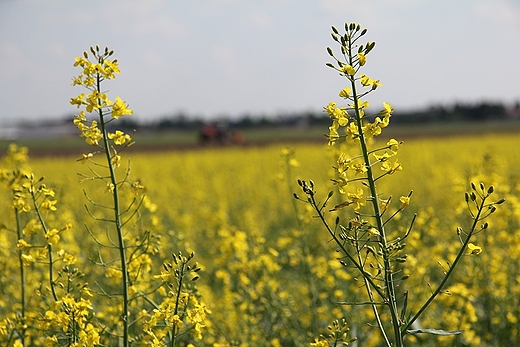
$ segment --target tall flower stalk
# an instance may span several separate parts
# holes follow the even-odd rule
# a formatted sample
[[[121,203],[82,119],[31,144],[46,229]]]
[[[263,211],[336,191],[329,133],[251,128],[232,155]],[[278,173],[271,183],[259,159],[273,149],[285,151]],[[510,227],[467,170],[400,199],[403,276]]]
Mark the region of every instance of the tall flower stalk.
[[[83,68],[83,72],[73,80],[73,85],[82,85],[91,91],[88,95],[81,94],[77,97],[71,99],[71,104],[85,107],[85,111],[81,111],[75,118],[74,122],[89,145],[99,147],[105,158],[104,164],[97,163],[108,170],[108,176],[95,173],[94,179],[103,180],[106,184],[106,189],[112,196],[112,207],[113,219],[106,219],[114,225],[117,237],[117,246],[119,253],[119,259],[121,275],[121,294],[122,298],[121,321],[123,328],[123,346],[129,346],[129,277],[127,247],[123,228],[122,213],[120,198],[120,188],[127,180],[119,181],[115,170],[120,164],[121,158],[115,148],[117,146],[128,146],[131,142],[131,136],[118,130],[114,133],[108,132],[107,125],[120,117],[133,113],[119,96],[113,103],[100,87],[104,80],[113,79],[120,71],[116,60],[109,59],[114,53],[106,48],[102,52],[97,45],[95,49],[91,46],[91,52],[94,57],[94,61],[90,62],[87,51],[83,57],[77,57],[74,65]],[[97,120],[88,121],[85,112],[97,112]],[[83,154],[82,161],[91,161],[94,153]]]
[[[385,345],[403,347],[405,335],[424,333],[443,335],[461,334],[461,330],[414,329],[413,325],[440,293],[464,255],[476,255],[481,250],[469,242],[474,235],[488,228],[487,222],[479,226],[479,222],[488,217],[504,199],[489,203],[489,197],[495,191],[493,187],[486,189],[482,183],[479,190],[472,184],[473,192],[465,194],[473,223],[466,233],[461,227],[457,230],[461,243],[455,259],[451,262],[442,279],[430,296],[415,312],[409,309],[409,299],[414,293],[397,290],[409,276],[403,269],[407,256],[403,251],[406,245],[403,241],[411,234],[415,219],[415,215],[406,227],[404,234],[395,237],[396,231],[387,231],[388,222],[409,206],[412,192],[399,198],[399,207],[391,207],[392,197],[381,194],[377,189],[378,180],[402,170],[402,166],[396,158],[401,142],[391,139],[382,145],[373,140],[389,125],[393,109],[387,102],[377,114],[367,114],[369,103],[364,98],[383,84],[361,72],[367,61],[367,56],[375,46],[375,42],[358,43],[367,31],[358,24],[346,22],[344,35],[332,26],[332,38],[340,45],[341,55],[336,55],[330,47],[326,49],[335,62],[326,64],[348,80],[348,87],[340,91],[339,96],[349,102],[346,107],[340,107],[333,101],[324,108],[332,122],[328,133],[329,145],[339,145],[333,181],[341,195],[341,202],[327,209],[333,195],[332,190],[323,202],[318,201],[313,181],[298,181],[306,200],[295,194],[296,198],[310,204],[337,246],[341,256],[338,261],[347,269],[354,268],[362,277],[368,300],[340,302],[344,305],[370,305]],[[339,214],[343,209],[353,209],[353,215],[344,223]],[[328,220],[328,213],[337,214],[333,225]]]

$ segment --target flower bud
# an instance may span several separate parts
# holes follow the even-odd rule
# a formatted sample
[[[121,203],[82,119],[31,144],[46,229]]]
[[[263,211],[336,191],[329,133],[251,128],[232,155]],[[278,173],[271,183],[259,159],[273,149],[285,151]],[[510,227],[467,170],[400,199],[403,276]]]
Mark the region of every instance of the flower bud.
[[[494,191],[494,186],[490,186],[488,189],[487,193],[490,194],[492,194]]]

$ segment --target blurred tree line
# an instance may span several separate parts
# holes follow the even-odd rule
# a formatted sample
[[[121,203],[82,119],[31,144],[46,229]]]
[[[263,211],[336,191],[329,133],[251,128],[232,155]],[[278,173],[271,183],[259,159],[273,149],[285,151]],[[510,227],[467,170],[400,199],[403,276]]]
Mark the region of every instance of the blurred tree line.
[[[158,131],[177,130],[199,130],[207,123],[219,124],[238,129],[246,129],[254,127],[269,127],[282,126],[293,127],[322,126],[330,124],[330,119],[322,112],[301,112],[303,113],[281,114],[274,116],[263,116],[243,115],[237,118],[228,118],[224,115],[208,121],[199,116],[182,113],[163,117],[156,121],[145,124],[140,123],[137,116],[125,118],[117,124],[119,129],[130,130],[141,128]],[[481,102],[479,103],[456,103],[451,106],[433,106],[421,110],[401,111],[397,108],[391,119],[396,124],[451,122],[476,121],[496,121],[510,119],[520,119],[520,103],[516,103],[512,109],[499,102]],[[369,109],[367,114],[378,111]]]

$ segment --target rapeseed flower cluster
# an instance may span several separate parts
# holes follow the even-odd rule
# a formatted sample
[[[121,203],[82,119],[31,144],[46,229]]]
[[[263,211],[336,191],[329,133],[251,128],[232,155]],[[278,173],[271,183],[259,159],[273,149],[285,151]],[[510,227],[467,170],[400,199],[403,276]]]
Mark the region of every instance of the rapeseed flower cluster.
[[[359,45],[358,40],[368,32],[356,23],[346,23],[344,35],[332,26],[332,37],[341,47],[341,57],[337,57],[331,48],[326,49],[335,62],[327,64],[348,81],[349,86],[338,93],[349,102],[346,107],[338,107],[334,101],[323,108],[332,121],[328,136],[330,147],[344,138],[338,151],[333,182],[338,188],[342,201],[329,208],[334,192],[330,191],[325,199],[319,201],[314,181],[297,180],[306,198],[295,197],[313,208],[316,218],[321,221],[339,254],[338,261],[348,271],[352,271],[360,276],[366,294],[364,299],[341,301],[342,305],[363,305],[372,308],[372,315],[366,317],[378,329],[384,346],[404,346],[404,340],[410,336],[425,333],[444,336],[461,334],[464,330],[416,329],[412,327],[442,292],[454,270],[465,255],[478,256],[482,251],[482,247],[469,241],[473,237],[487,229],[489,224],[477,225],[495,212],[504,199],[490,202],[490,196],[495,192],[493,185],[487,189],[481,183],[479,190],[473,183],[471,193],[466,193],[465,199],[472,222],[468,231],[457,227],[460,245],[452,248],[454,260],[443,265],[443,274],[429,296],[414,311],[409,311],[409,297],[415,298],[415,293],[403,290],[404,282],[411,276],[405,267],[408,256],[404,251],[406,245],[405,241],[412,232],[416,217],[412,217],[406,230],[391,231],[389,223],[399,221],[400,215],[410,204],[412,192],[399,198],[400,206],[391,213],[389,209],[393,197],[381,194],[378,187],[382,178],[402,170],[402,165],[395,157],[401,143],[392,138],[383,146],[373,144],[373,139],[381,134],[389,124],[393,109],[386,101],[382,110],[375,114],[368,114],[369,103],[363,98],[382,85],[379,80],[375,80],[360,72],[367,62],[367,55],[375,46],[374,41]],[[338,214],[347,207],[352,207],[354,214],[347,217],[347,222],[342,222],[343,215]],[[328,213],[337,214],[334,223],[328,222]],[[476,318],[472,310],[470,322],[475,322]],[[320,345],[324,340],[317,340],[316,345]],[[467,338],[472,339],[471,332]],[[376,171],[377,166],[382,173]]]
[[[87,226],[87,231],[92,238],[95,251],[91,256],[95,264],[101,268],[106,279],[97,294],[115,305],[96,317],[108,333],[100,339],[107,344],[121,344],[126,347],[136,343],[155,346],[169,345],[174,346],[190,338],[201,339],[206,316],[205,306],[195,294],[197,288],[192,284],[187,286],[185,278],[188,273],[200,271],[200,267],[190,268],[189,262],[193,257],[174,256],[175,263],[181,266],[173,271],[170,263],[164,265],[167,272],[154,277],[154,269],[160,266],[160,261],[164,256],[160,219],[156,216],[157,206],[143,193],[145,186],[130,177],[130,162],[121,175],[122,161],[121,153],[134,143],[132,136],[120,130],[111,131],[113,122],[133,113],[118,95],[113,102],[101,88],[102,82],[114,79],[120,72],[117,62],[110,57],[115,53],[107,48],[102,50],[97,46],[90,49],[93,58],[93,62],[86,51],[82,57],[76,58],[74,65],[82,69],[81,74],[73,79],[73,85],[80,85],[89,90],[89,94],[83,94],[71,99],[71,104],[83,109],[75,116],[74,123],[88,144],[95,146],[99,150],[82,155],[78,162],[90,163],[89,174],[81,174],[84,182],[102,182],[104,197],[84,192],[88,202],[87,212],[98,225]],[[170,274],[178,280],[177,285],[166,280]],[[104,159],[96,159],[95,154],[103,154]],[[99,223],[103,225],[104,232],[100,232]],[[166,290],[165,286],[175,288]]]

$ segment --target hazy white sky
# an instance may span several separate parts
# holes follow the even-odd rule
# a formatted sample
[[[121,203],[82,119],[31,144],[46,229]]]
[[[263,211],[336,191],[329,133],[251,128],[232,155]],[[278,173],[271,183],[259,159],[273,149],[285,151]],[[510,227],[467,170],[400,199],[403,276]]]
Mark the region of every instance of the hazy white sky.
[[[205,117],[255,115],[272,115],[302,111],[319,111],[330,101],[339,101],[337,94],[347,83],[324,64],[332,59],[326,53],[327,46],[339,51],[330,37],[330,25],[341,28],[346,21],[360,23],[369,30],[365,40],[377,41],[376,48],[369,54],[365,73],[385,84],[367,99],[375,106],[386,100],[398,109],[420,108],[439,103],[486,101],[499,101],[511,104],[520,100],[520,0],[317,0],[313,1],[281,0],[248,1],[244,0],[145,0],[94,0],[32,1],[0,0],[0,124],[23,119],[62,118],[77,111],[67,102],[82,91],[81,87],[71,87],[71,78],[80,71],[72,66],[75,57],[96,43],[114,49],[122,71],[116,80],[105,84],[111,99],[118,95],[128,102],[139,120],[156,119],[180,112]]]

